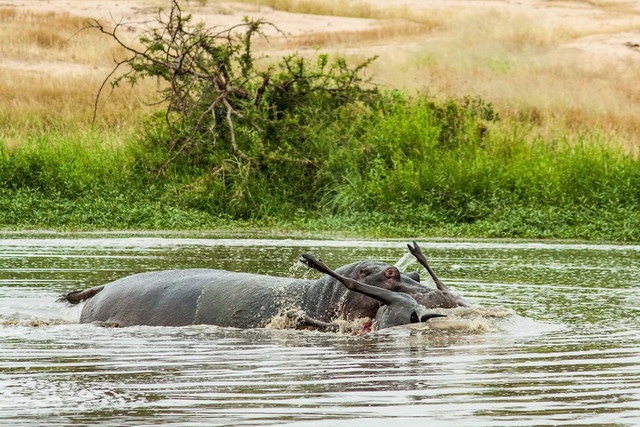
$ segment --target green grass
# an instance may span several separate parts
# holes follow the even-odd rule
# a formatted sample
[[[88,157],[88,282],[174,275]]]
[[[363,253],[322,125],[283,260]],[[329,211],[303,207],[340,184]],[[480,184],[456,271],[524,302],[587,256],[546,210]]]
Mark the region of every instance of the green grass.
[[[0,227],[7,229],[48,229],[73,230],[119,229],[186,230],[253,227],[287,231],[336,232],[347,235],[408,237],[417,236],[550,238],[572,238],[621,241],[640,241],[640,161],[596,135],[586,134],[575,140],[562,135],[552,140],[541,140],[519,124],[499,122],[490,105],[476,99],[435,101],[419,95],[412,99],[396,93],[385,95],[383,104],[375,108],[350,105],[328,113],[313,112],[303,124],[296,122],[269,144],[254,148],[264,155],[249,168],[230,159],[193,162],[193,158],[175,161],[162,176],[157,171],[167,158],[162,145],[162,127],[149,126],[142,133],[119,137],[123,142],[114,143],[109,136],[98,132],[37,134],[16,149],[0,144]],[[238,144],[255,143],[255,135],[248,135]]]

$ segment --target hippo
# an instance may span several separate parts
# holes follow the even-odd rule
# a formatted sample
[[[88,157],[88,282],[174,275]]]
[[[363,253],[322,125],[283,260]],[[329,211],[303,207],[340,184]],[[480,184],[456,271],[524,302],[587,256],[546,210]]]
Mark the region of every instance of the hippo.
[[[361,293],[378,301],[382,304],[377,311],[372,325],[368,329],[377,330],[401,325],[425,322],[432,318],[441,317],[447,317],[443,314],[426,312],[427,309],[416,302],[415,298],[408,294],[389,290],[381,287],[372,286],[341,275],[327,266],[320,260],[309,254],[302,254],[300,261],[310,267],[332,277],[344,285],[349,291]],[[327,324],[323,329],[336,331],[339,330],[339,326],[335,324]],[[307,319],[308,323],[313,323],[314,319]]]
[[[164,326],[182,326],[196,324],[208,324],[226,327],[249,328],[265,327],[273,317],[287,309],[303,310],[306,325],[320,329],[337,319],[375,318],[382,306],[392,307],[388,294],[382,300],[369,287],[384,289],[395,294],[409,295],[414,303],[427,309],[436,307],[449,308],[469,305],[464,299],[453,293],[438,279],[430,266],[426,269],[436,283],[436,289],[429,288],[420,283],[418,274],[402,274],[397,268],[386,263],[371,261],[360,261],[338,268],[333,276],[327,275],[315,281],[210,269],[166,270],[134,274],[100,286],[67,293],[59,299],[74,304],[87,300],[80,317],[80,323],[98,322],[121,327],[137,325]],[[413,246],[408,245],[410,251],[423,266],[429,266],[415,241]],[[367,286],[364,293],[359,285],[350,290],[338,276]],[[326,273],[330,270],[319,261],[307,265]]]

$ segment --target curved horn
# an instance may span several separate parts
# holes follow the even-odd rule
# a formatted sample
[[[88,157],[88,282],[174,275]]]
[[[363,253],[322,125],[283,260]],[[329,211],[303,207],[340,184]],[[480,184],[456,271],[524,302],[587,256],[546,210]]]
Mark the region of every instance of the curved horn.
[[[387,305],[389,305],[401,299],[396,292],[363,283],[343,276],[331,269],[319,259],[307,254],[302,254],[300,260],[305,265],[322,273],[329,275],[339,281],[348,289],[352,291],[358,292],[373,298]]]
[[[411,244],[406,244],[410,252],[418,261],[421,265],[425,267],[429,274],[435,282],[437,288],[442,291],[449,291],[445,284],[437,277],[435,273],[432,269],[428,264],[425,256],[416,242],[414,240],[412,248]]]
[[[447,315],[435,313],[427,313],[420,316],[414,311],[411,315],[410,323],[422,323],[427,321],[432,318],[443,317],[447,317]]]

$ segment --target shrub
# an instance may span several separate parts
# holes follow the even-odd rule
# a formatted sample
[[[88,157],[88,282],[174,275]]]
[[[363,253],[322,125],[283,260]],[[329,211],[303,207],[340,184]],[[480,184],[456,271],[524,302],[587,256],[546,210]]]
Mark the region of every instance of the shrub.
[[[216,166],[230,160],[255,169],[262,167],[265,160],[276,154],[280,157],[299,156],[304,152],[305,141],[285,137],[289,132],[301,129],[319,112],[326,113],[347,104],[361,101],[370,102],[376,98],[377,91],[368,85],[361,73],[373,58],[351,68],[342,57],[330,62],[328,55],[320,55],[312,60],[296,54],[286,56],[278,62],[263,69],[256,66],[253,46],[255,37],[264,37],[263,28],[274,25],[261,20],[245,19],[244,23],[227,28],[207,28],[201,23],[193,24],[191,15],[183,14],[177,0],[173,0],[170,11],[159,14],[156,26],[143,34],[139,39],[142,49],[123,42],[118,33],[119,25],[110,30],[95,20],[93,27],[114,39],[130,53],[129,57],[119,61],[107,81],[123,66],[125,71],[111,80],[112,85],[117,86],[124,82],[134,85],[142,78],[151,77],[161,80],[160,100],[166,106],[163,123],[157,121],[155,125],[166,125],[169,131],[167,142],[172,161],[181,156],[188,156],[194,164],[207,164]]]

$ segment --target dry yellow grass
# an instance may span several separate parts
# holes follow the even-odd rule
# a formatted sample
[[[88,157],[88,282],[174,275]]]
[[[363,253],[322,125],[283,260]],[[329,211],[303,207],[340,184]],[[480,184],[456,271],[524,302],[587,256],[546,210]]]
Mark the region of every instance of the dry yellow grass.
[[[63,129],[73,125],[86,126],[91,124],[95,95],[102,81],[102,76],[90,74],[82,75],[61,75],[42,73],[17,73],[12,71],[0,70],[0,128],[5,130],[9,128],[37,128]],[[145,92],[153,89],[145,85],[138,89],[125,88],[114,91],[106,90],[105,97],[109,98],[107,103],[104,98],[100,104],[98,126],[112,127],[132,119],[142,108],[140,91]]]
[[[282,46],[290,49],[323,47],[323,49],[332,48],[332,49],[351,46],[355,43],[388,43],[393,40],[409,38],[431,33],[433,28],[426,25],[403,21],[389,21],[364,30],[321,32],[315,32],[289,37],[281,42],[272,43],[268,48],[276,48]]]
[[[366,2],[346,0],[325,0],[321,1],[311,0],[241,0],[236,3],[244,3],[270,7],[274,9],[294,13],[353,17],[377,19],[381,17],[382,10],[373,6]],[[225,0],[217,0],[218,4]]]
[[[633,34],[640,26],[640,12],[627,2],[575,0],[575,16],[568,20],[552,14],[532,16],[512,8],[456,8],[444,2],[434,9],[403,7],[393,3],[370,0],[242,0],[246,9],[251,4],[289,12],[365,18],[375,21],[347,31],[311,30],[285,39],[271,38],[272,44],[260,48],[277,56],[293,49],[320,49],[345,55],[356,60],[379,55],[371,70],[375,79],[384,86],[428,91],[437,96],[480,95],[497,105],[502,115],[530,121],[542,132],[595,129],[618,138],[632,151],[640,147],[640,89],[636,83],[640,71],[640,49],[637,60],[606,62],[594,50],[594,58],[589,57],[589,50],[598,46],[598,38],[627,32]],[[27,130],[31,127],[85,125],[90,118],[96,90],[113,65],[113,57],[123,52],[107,38],[91,31],[77,31],[86,25],[86,19],[66,14],[5,7],[0,9],[0,122],[4,134],[10,128]],[[103,127],[134,125],[145,108],[138,99],[152,94],[154,87],[151,82],[135,90],[120,88],[103,105],[100,116]],[[185,9],[193,8],[200,14],[220,10],[219,2],[200,1],[183,4]],[[622,53],[634,51],[618,43]],[[225,10],[234,11],[233,4],[225,2]],[[123,35],[134,38],[136,33],[124,31]],[[543,7],[552,7],[557,3],[549,2]],[[589,37],[596,37],[592,47]]]
[[[446,20],[441,17],[443,10],[419,10],[406,6],[398,6],[391,3],[382,7],[370,3],[366,1],[348,0],[235,0],[234,3],[243,3],[272,8],[276,10],[299,14],[306,14],[347,17],[383,20],[406,20],[433,28],[442,25]],[[213,0],[217,3],[227,3],[227,0]],[[444,16],[451,15],[449,11],[444,10]]]
[[[74,44],[72,36],[87,24],[86,20],[65,14],[51,13],[37,13],[8,8],[0,9],[0,36],[2,40],[2,52],[4,58],[33,59],[68,59]]]
[[[0,137],[11,139],[11,135],[18,135],[32,131],[58,130],[65,131],[88,127],[91,123],[95,96],[103,80],[113,65],[113,57],[123,54],[123,50],[95,31],[81,30],[87,26],[89,20],[64,13],[22,11],[12,8],[2,8],[0,12],[0,52],[3,58],[0,64]],[[153,88],[146,84],[139,88],[118,90],[111,95],[108,103],[101,102],[97,125],[105,130],[138,120],[144,108],[140,101],[140,91],[149,94]]]

